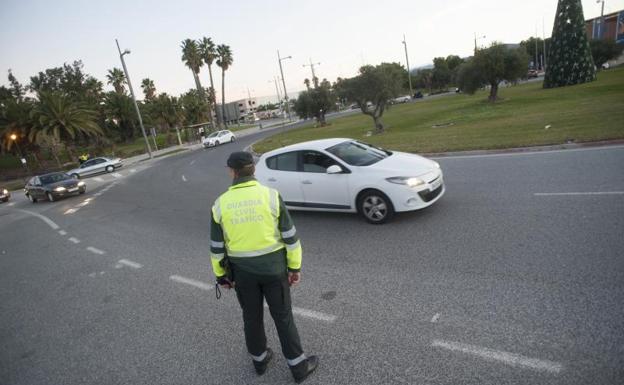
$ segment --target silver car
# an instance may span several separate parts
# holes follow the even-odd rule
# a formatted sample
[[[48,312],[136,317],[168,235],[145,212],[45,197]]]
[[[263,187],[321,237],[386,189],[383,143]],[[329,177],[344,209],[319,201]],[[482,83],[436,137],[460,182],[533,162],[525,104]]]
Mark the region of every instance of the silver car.
[[[119,168],[123,166],[122,160],[118,158],[113,159],[105,157],[97,157],[86,161],[78,168],[68,171],[67,174],[73,177],[78,179],[83,177],[97,174],[106,172],[110,173]]]

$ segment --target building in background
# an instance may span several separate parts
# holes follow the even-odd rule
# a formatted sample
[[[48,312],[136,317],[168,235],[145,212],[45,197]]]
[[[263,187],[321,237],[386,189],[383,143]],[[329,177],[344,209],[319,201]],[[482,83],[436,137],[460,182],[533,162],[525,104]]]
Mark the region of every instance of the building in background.
[[[616,41],[619,44],[624,44],[624,10],[604,15],[604,17],[598,17],[592,19],[586,20],[586,29],[587,35],[590,40],[601,39],[608,39]],[[604,18],[604,25],[601,26],[603,18]]]

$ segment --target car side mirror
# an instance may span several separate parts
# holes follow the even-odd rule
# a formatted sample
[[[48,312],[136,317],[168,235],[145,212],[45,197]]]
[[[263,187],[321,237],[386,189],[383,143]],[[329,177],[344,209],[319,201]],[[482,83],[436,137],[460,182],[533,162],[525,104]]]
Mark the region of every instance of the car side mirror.
[[[326,171],[327,174],[338,174],[343,172],[342,168],[340,166],[336,165],[331,165],[333,166],[328,167]]]

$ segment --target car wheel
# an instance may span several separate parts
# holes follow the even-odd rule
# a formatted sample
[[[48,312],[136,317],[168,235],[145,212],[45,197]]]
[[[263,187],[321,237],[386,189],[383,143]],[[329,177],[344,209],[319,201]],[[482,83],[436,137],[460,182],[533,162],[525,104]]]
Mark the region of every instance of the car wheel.
[[[6,203],[7,202],[9,201],[9,198],[3,198],[2,201]]]
[[[230,142],[234,142],[235,141],[235,137],[233,136],[232,135]]]
[[[53,202],[55,201],[55,199],[53,195],[49,192],[46,193],[46,194],[48,201]]]
[[[215,141],[215,146],[221,145],[220,144],[220,142],[219,141]]]
[[[80,179],[80,175],[76,173],[74,173],[70,175],[72,176],[71,177],[75,179]]]
[[[394,214],[394,209],[390,200],[386,195],[379,191],[375,190],[368,190],[361,194],[358,200],[358,205],[357,205],[359,213],[370,223],[375,224],[382,224],[391,219]]]
[[[111,173],[114,171],[114,167],[110,165],[106,167],[105,170],[106,172]]]
[[[84,194],[86,191],[86,186],[84,189],[81,189],[79,190],[79,194]]]

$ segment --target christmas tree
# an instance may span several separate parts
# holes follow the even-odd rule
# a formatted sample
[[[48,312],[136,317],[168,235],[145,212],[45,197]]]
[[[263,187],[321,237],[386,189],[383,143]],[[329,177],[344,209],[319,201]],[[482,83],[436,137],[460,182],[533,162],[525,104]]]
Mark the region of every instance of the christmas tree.
[[[548,55],[547,68],[544,83],[544,88],[551,88],[571,85],[594,81],[596,77],[596,71],[585,29],[585,24],[581,0],[559,0],[553,31],[550,51]]]

